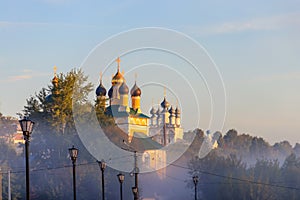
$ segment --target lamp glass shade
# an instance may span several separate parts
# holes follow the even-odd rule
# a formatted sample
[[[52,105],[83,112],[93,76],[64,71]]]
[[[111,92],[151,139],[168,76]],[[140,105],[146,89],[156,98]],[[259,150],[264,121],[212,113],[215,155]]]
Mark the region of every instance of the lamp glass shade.
[[[138,188],[136,187],[132,187],[132,191],[134,195],[135,193],[135,196],[138,192]]]
[[[21,120],[19,120],[20,125],[23,133],[30,134],[31,134],[33,130],[34,122],[29,119],[26,117],[25,117]]]
[[[106,168],[106,164],[104,160],[100,160],[102,161],[98,161],[99,166],[101,170],[104,170]]]
[[[75,161],[77,159],[78,153],[78,149],[73,146],[71,147],[73,148],[69,148],[69,154],[71,158],[72,161]]]
[[[198,180],[198,176],[193,176],[193,180],[194,184],[197,184],[199,179]]]
[[[120,183],[124,183],[123,182],[125,178],[124,174],[120,173],[117,175]]]

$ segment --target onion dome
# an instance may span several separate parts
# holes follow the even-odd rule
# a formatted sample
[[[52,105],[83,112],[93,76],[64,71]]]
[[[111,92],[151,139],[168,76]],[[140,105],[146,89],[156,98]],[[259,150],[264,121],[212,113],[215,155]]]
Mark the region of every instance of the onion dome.
[[[165,109],[167,109],[169,106],[170,105],[169,102],[168,103],[166,99],[164,96],[164,100],[161,102],[161,106]]]
[[[118,68],[117,73],[113,76],[112,80],[112,84],[114,85],[123,83],[124,82],[124,78],[122,73],[120,71],[120,61],[121,61],[119,57],[116,59],[116,61],[118,64]]]
[[[55,86],[57,86],[58,82],[58,79],[56,75],[55,75],[53,79],[52,80],[52,84]]]
[[[119,93],[122,95],[128,94],[129,90],[129,89],[126,83],[125,84],[125,80],[120,87],[119,89]]]
[[[109,98],[112,98],[113,92],[113,86],[109,89],[108,94]]]
[[[169,113],[171,114],[175,114],[175,109],[171,106],[170,110],[169,108]]]
[[[141,96],[141,89],[135,84],[137,83],[135,83],[131,90],[131,96]]]
[[[160,108],[158,108],[158,110],[156,112],[157,115],[159,116],[161,112]]]
[[[114,85],[119,83],[120,84],[124,82],[124,78],[122,74],[119,70],[119,68],[117,72],[113,77],[112,80],[112,84]]]
[[[55,86],[59,85],[58,84],[58,80],[59,82],[57,75],[56,74],[57,68],[55,65],[53,69],[54,71],[54,78],[52,80],[52,84]]]
[[[156,111],[154,107],[152,107],[151,111],[150,109],[150,114],[155,115],[156,113]]]
[[[96,95],[99,96],[105,96],[107,91],[106,90],[102,84],[102,81],[100,81],[100,85],[97,87],[96,91]]]

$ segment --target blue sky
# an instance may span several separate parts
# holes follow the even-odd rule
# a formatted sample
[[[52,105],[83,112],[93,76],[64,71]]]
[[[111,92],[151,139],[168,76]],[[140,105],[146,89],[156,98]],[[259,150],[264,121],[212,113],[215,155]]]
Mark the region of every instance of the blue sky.
[[[185,33],[203,45],[219,68],[225,85],[227,97],[227,114],[223,132],[235,127],[240,133],[247,133],[264,137],[271,143],[286,139],[292,143],[300,142],[299,132],[300,128],[300,61],[299,57],[300,47],[300,2],[291,0],[285,1],[239,1],[235,0],[227,1],[98,1],[48,0],[19,1],[15,0],[6,1],[0,0],[0,84],[0,112],[9,115],[13,115],[17,112],[21,111],[28,97],[48,85],[53,75],[52,68],[57,64],[59,72],[66,72],[75,67],[79,67],[90,51],[98,44],[110,36],[133,28],[148,27],[164,27]],[[191,129],[196,128],[186,122],[185,129]],[[185,121],[191,120],[192,116],[185,113]]]

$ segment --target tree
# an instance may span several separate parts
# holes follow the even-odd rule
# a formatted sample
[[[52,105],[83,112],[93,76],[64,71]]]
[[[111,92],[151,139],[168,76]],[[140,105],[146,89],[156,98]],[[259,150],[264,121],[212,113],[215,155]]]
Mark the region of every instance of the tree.
[[[188,164],[192,169],[190,172],[191,176],[195,174],[200,172],[199,177],[200,182],[201,186],[201,193],[203,199],[247,199],[245,196],[244,188],[239,186],[240,182],[230,178],[231,177],[245,177],[246,173],[246,165],[239,159],[235,155],[231,155],[228,157],[218,156],[217,151],[213,150],[207,156],[202,159],[194,159]],[[189,186],[192,187],[191,183]]]
[[[35,193],[34,197],[37,199],[67,199],[71,192],[71,180],[70,182],[71,173],[68,167],[55,169],[59,166],[66,166],[70,165],[70,160],[68,157],[68,148],[74,145],[80,149],[80,158],[82,155],[82,162],[89,161],[93,159],[85,149],[78,138],[73,118],[73,106],[80,105],[80,110],[77,111],[84,115],[92,110],[92,105],[88,100],[88,95],[92,89],[92,85],[84,74],[82,70],[73,70],[65,74],[60,74],[53,79],[52,84],[46,88],[42,88],[36,95],[29,98],[25,107],[24,113],[29,115],[36,124],[32,135],[30,148],[31,154],[31,169],[46,169],[41,172],[32,173],[32,189]],[[65,188],[70,184],[70,190]],[[50,168],[56,170],[46,170]]]
[[[74,105],[83,110],[78,111],[84,114],[84,112],[89,112],[91,108],[91,104],[88,100],[88,96],[92,89],[93,84],[87,81],[89,77],[85,76],[82,70],[76,70],[74,69],[66,74],[61,74],[58,76],[56,76],[57,82],[47,88],[43,88],[38,94],[29,98],[25,107],[24,113],[28,113],[32,119],[39,122],[39,125],[43,125],[47,127],[50,125],[56,129],[58,133],[62,134],[69,133],[74,133],[73,108]]]
[[[299,177],[300,171],[300,159],[296,157],[297,156],[293,153],[286,158],[282,166],[282,177],[284,184],[290,187],[296,187],[300,185],[300,175]],[[298,190],[285,190],[282,194],[282,198],[285,199],[289,199],[293,200],[294,199],[298,199],[300,195],[300,191]]]
[[[1,150],[0,159],[0,172],[1,180],[3,185],[3,189],[8,187],[8,180],[7,182],[8,176],[8,171],[14,171],[19,170],[20,172],[20,168],[16,168],[16,166],[21,166],[23,163],[23,157],[17,155],[13,145],[9,143],[2,139],[0,139],[0,152]],[[25,183],[25,180],[23,174],[17,173],[18,174],[12,173],[11,176],[11,185],[12,189],[14,192],[12,195],[12,199],[16,199],[20,198],[21,194],[25,189],[23,186],[26,184],[18,184],[21,182]],[[1,194],[4,198],[8,196],[7,195],[6,190],[2,190],[3,194]],[[22,166],[21,169],[23,169]]]
[[[255,137],[253,137],[249,151],[250,155],[251,155],[251,159],[255,161],[257,159],[264,159],[269,158],[270,153],[269,151],[270,147],[268,143],[265,142],[263,138]]]
[[[283,163],[284,159],[288,156],[293,153],[293,149],[291,144],[287,141],[281,141],[283,142],[275,143],[273,146],[273,150],[272,148],[274,156],[282,163]]]
[[[34,194],[32,199],[68,199],[72,194],[72,173],[71,162],[68,153],[68,149],[73,145],[79,149],[79,155],[77,161],[77,187],[79,199],[90,199],[91,196],[98,197],[99,191],[99,183],[100,173],[96,161],[86,149],[79,138],[74,121],[74,117],[82,123],[88,125],[95,120],[90,120],[94,113],[93,111],[97,112],[98,120],[101,118],[100,124],[110,125],[112,118],[106,117],[103,112],[99,114],[94,106],[88,99],[89,94],[92,89],[92,84],[87,81],[87,78],[81,70],[71,70],[70,72],[56,76],[53,80],[53,84],[43,89],[38,93],[28,99],[25,107],[25,111],[36,124],[32,136],[30,148],[31,154],[30,158],[31,162],[31,168],[38,171],[31,173],[31,187]],[[107,168],[105,173],[108,178],[111,170]],[[113,199],[113,194],[108,193],[107,197]],[[111,185],[111,181],[106,181],[107,184]],[[86,130],[91,132],[94,130]]]
[[[296,156],[300,157],[300,144],[298,143],[296,143],[293,149],[293,150],[296,155]]]
[[[13,136],[12,135],[16,132],[17,128],[17,123],[18,123],[17,119],[12,117],[7,116],[3,116],[0,112],[0,134],[1,136],[5,136],[9,138]]]
[[[274,199],[280,199],[280,189],[269,186],[265,184],[260,184],[258,183],[266,183],[275,184],[280,183],[281,179],[281,173],[279,163],[277,160],[272,160],[260,159],[262,160],[257,160],[256,164],[248,169],[248,173],[250,178],[252,182],[257,182],[258,184],[250,183],[248,185],[247,192],[247,196],[251,199],[255,200]]]

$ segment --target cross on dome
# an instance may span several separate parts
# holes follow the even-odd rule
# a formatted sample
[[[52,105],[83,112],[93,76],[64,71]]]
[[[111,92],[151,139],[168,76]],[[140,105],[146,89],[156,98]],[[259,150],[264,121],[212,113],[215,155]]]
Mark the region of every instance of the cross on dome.
[[[100,81],[102,81],[102,77],[103,75],[101,70],[100,75]]]
[[[137,80],[137,76],[138,76],[136,72],[134,76],[135,80],[135,84]]]
[[[57,70],[57,67],[55,66],[53,68],[55,77],[57,73],[56,74]]]
[[[119,56],[116,60],[116,61],[118,64],[118,72],[120,69],[120,63],[121,61]]]

